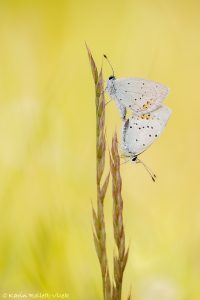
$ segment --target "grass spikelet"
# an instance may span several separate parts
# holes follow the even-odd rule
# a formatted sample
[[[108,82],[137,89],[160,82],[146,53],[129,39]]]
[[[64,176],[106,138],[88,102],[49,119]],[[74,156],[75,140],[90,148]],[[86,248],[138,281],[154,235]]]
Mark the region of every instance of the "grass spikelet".
[[[125,235],[123,221],[123,201],[121,193],[122,183],[120,172],[120,158],[118,152],[118,145],[117,136],[115,132],[112,142],[112,145],[110,159],[110,168],[112,176],[112,185],[113,207],[113,225],[115,242],[118,249],[117,254],[114,258],[114,279],[115,283],[113,287],[113,293],[114,297],[113,299],[117,300],[121,300],[122,294],[122,289],[123,275],[126,265],[128,257],[128,253],[129,249],[126,249],[125,242]],[[130,295],[128,299],[130,299]]]
[[[109,173],[102,184],[102,176],[104,172],[105,162],[106,141],[105,136],[105,103],[103,83],[102,69],[99,74],[90,50],[86,45],[87,49],[92,72],[93,77],[95,85],[95,93],[96,115],[96,174],[97,196],[97,209],[92,209],[93,215],[94,231],[93,233],[95,246],[101,269],[103,286],[103,294],[105,300],[111,300],[111,285],[109,272],[108,265],[107,253],[106,248],[106,233],[104,215],[104,201],[109,181]]]

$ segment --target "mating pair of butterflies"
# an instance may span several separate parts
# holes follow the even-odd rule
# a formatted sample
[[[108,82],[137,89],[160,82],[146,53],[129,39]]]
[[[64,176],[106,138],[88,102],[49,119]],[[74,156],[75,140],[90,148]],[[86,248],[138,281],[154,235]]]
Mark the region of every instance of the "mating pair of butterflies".
[[[155,180],[155,176],[137,156],[146,150],[161,134],[164,129],[171,114],[171,110],[169,108],[162,104],[164,100],[169,94],[169,89],[162,84],[149,80],[138,78],[115,78],[113,70],[113,75],[108,78],[106,90],[109,95],[115,102],[119,110],[123,122],[122,131],[122,138],[121,149],[124,157],[126,157],[137,163],[142,163],[150,174],[153,180]],[[132,116],[126,119],[127,109],[132,111]],[[104,55],[111,67],[113,69],[107,57]]]

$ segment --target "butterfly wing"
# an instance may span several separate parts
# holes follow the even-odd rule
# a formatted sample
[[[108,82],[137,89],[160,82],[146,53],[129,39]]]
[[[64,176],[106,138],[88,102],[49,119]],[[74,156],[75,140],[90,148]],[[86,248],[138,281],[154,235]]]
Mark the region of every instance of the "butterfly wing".
[[[161,134],[164,129],[171,114],[171,110],[166,106],[162,106],[154,112],[137,116],[134,116],[126,121],[123,125],[122,132],[122,151],[128,155],[137,155],[146,150]]]
[[[159,83],[149,80],[138,78],[123,78],[119,79],[115,79],[114,83],[115,89],[115,96],[118,102],[125,106],[127,108],[132,109],[136,113],[140,114],[141,113],[147,113],[153,111],[159,107],[162,103],[169,93],[169,89],[165,86]]]

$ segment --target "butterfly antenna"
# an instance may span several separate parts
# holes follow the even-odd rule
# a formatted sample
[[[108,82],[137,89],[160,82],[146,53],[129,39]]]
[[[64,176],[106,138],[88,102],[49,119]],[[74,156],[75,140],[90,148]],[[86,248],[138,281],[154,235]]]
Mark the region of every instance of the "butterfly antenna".
[[[111,68],[113,73],[113,77],[114,75],[114,70],[108,58],[104,53],[103,56],[107,61]]]
[[[142,164],[146,170],[150,175],[153,181],[155,182],[156,176],[148,166],[147,168],[147,166],[144,162],[139,159],[137,159],[137,162]]]

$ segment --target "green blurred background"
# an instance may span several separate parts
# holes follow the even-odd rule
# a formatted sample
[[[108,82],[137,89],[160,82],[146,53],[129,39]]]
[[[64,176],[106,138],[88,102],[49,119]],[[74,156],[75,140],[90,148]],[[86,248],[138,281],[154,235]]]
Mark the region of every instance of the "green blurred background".
[[[93,83],[84,42],[89,44],[98,66],[102,64],[102,54],[106,53],[111,60],[118,77],[136,76],[159,81],[170,87],[171,91],[166,103],[174,111],[163,136],[141,157],[159,176],[155,185],[141,165],[126,164],[122,168],[125,223],[127,240],[131,247],[124,283],[124,296],[132,289],[136,300],[200,300],[200,222],[199,181],[200,125],[199,121],[200,99],[199,95],[200,45],[200,1],[172,0],[76,1],[0,0],[0,212],[0,292],[68,292],[70,300],[102,299],[101,276],[92,238],[91,202],[95,203],[95,112]],[[115,128],[120,133],[121,122],[115,105],[112,101],[106,108],[107,141],[109,146]],[[114,247],[111,222],[112,204],[110,187],[105,203],[109,253],[112,257]],[[110,74],[110,67],[104,62],[104,72],[105,80]]]

